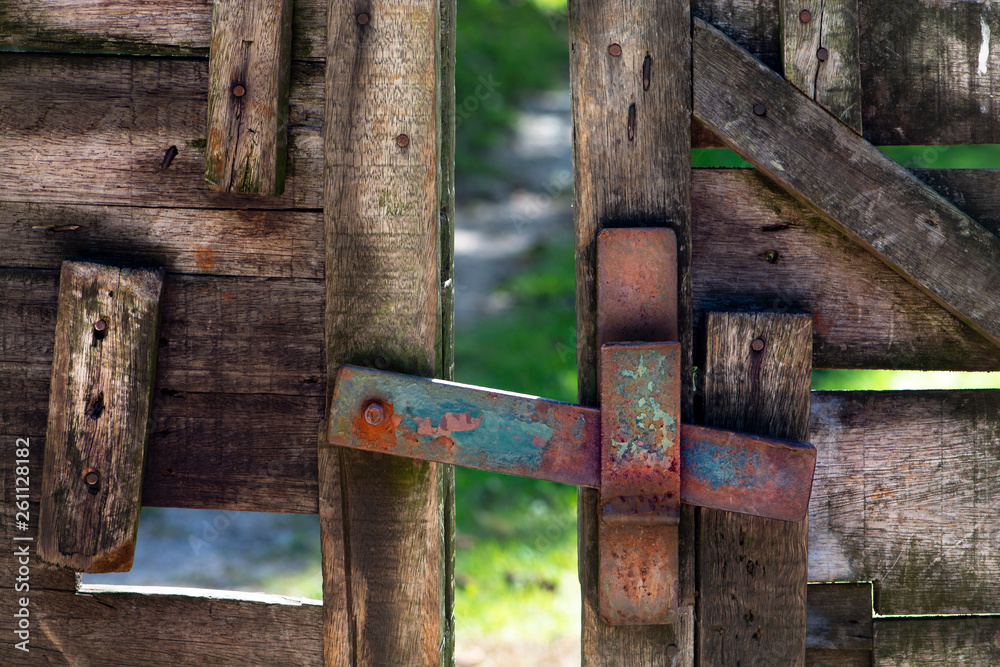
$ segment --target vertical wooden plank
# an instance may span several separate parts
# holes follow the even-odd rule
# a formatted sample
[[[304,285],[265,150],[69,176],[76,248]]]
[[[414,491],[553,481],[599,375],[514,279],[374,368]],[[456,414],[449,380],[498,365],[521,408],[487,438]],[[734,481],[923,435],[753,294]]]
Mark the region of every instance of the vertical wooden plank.
[[[209,61],[208,132],[205,166],[205,182],[209,188],[220,191],[280,196],[284,190],[287,146],[288,97],[290,81],[292,8],[294,0],[214,0]]]
[[[64,261],[60,277],[39,524],[39,559],[58,566],[95,573],[131,570],[141,502],[141,487],[158,340],[159,308],[164,276],[163,269],[127,269],[82,262]]]
[[[698,626],[696,630],[698,660],[703,665],[759,664],[804,665],[806,643],[807,522],[791,523],[716,510],[698,509]],[[809,435],[812,325],[810,315],[755,313],[706,313],[706,340],[703,384],[704,420],[707,425],[805,442]]]
[[[858,14],[858,0],[781,0],[783,66],[785,78],[806,95],[820,104],[847,125],[860,134],[862,129],[860,50]]]
[[[440,328],[439,228],[440,70],[440,4],[435,0],[361,0],[351,3],[329,2],[324,137],[324,205],[326,260],[326,357],[329,397],[338,367],[346,362],[429,376],[437,369]],[[326,664],[450,664],[447,637],[449,560],[441,542],[449,537],[441,524],[448,490],[443,490],[440,465],[331,448],[321,439],[319,450],[319,484],[324,580],[324,641]]]
[[[574,131],[574,175],[576,246],[578,364],[579,399],[584,405],[598,404],[596,308],[596,235],[604,227],[672,227],[678,239],[679,326],[682,349],[682,418],[692,419],[691,362],[690,201],[690,8],[687,0],[569,2],[571,82]],[[691,510],[682,510],[680,537],[680,621],[674,625],[609,627],[598,614],[598,492],[581,488],[579,496],[579,562],[583,599],[582,651],[584,664],[636,664],[655,665],[688,664],[692,653],[693,562],[686,533],[693,526]]]

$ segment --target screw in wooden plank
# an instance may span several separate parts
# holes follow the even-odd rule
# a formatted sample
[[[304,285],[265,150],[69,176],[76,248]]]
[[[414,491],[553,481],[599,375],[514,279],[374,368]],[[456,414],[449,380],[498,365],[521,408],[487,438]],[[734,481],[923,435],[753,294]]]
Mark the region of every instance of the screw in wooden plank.
[[[385,417],[384,409],[381,403],[377,401],[371,401],[366,407],[364,411],[364,419],[369,425],[376,426],[382,423]]]
[[[799,18],[802,23],[808,23],[811,19],[811,13],[809,9],[804,9],[799,13]]]
[[[760,352],[764,349],[765,345],[764,339],[757,338],[752,341],[751,346],[752,350],[756,352]]]
[[[817,50],[817,57],[819,61],[824,62],[829,58],[829,52],[826,48],[822,47]]]
[[[614,43],[609,46],[609,52],[611,56],[617,57],[622,54],[622,48],[618,43]]]
[[[753,113],[758,116],[764,116],[767,110],[765,105],[762,103],[756,103],[753,107]]]
[[[370,20],[369,14],[363,12],[356,15],[356,19],[358,24],[363,25],[367,25]]]

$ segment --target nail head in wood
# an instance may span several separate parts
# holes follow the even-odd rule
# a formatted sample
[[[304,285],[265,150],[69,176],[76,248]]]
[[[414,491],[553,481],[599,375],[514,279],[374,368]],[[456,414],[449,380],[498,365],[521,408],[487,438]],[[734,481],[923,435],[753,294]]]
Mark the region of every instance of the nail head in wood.
[[[98,332],[104,332],[107,328],[107,322],[103,319],[98,319],[94,324],[94,329]]]
[[[751,348],[756,352],[760,352],[764,349],[765,345],[764,339],[759,338],[755,338],[751,344]]]
[[[817,50],[817,57],[819,61],[824,62],[829,59],[829,52],[826,48],[822,47]]]
[[[811,12],[807,9],[803,9],[799,14],[799,18],[802,23],[808,23],[811,19]]]
[[[614,43],[609,46],[609,52],[611,56],[617,57],[622,54],[622,48],[618,43]]]
[[[762,103],[757,103],[753,105],[753,113],[758,116],[764,116],[767,110],[765,105]]]
[[[407,147],[409,143],[409,137],[405,134],[401,134],[396,137],[396,142],[399,147],[403,148]]]
[[[245,87],[239,84],[236,84],[232,90],[234,97],[241,98],[245,93]]]
[[[84,480],[86,484],[90,487],[95,487],[99,484],[100,477],[98,472],[94,470],[90,470],[85,473]]]
[[[358,24],[363,25],[367,25],[371,19],[368,14],[363,12],[356,15],[356,19]]]

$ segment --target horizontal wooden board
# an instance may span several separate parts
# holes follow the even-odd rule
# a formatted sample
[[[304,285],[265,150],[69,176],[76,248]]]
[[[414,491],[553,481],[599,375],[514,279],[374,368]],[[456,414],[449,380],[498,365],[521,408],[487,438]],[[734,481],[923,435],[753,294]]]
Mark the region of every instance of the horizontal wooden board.
[[[958,665],[983,666],[1000,664],[1000,616],[981,616],[977,617],[933,617],[905,619],[901,618],[884,618],[875,620],[875,643],[874,664],[880,667],[908,667],[912,665],[950,667]]]
[[[204,186],[204,158],[207,116],[208,64],[206,59],[102,57],[73,55],[0,53],[0,158],[0,202],[61,203],[131,206],[260,209],[293,208],[320,209],[322,189],[322,149],[323,62],[293,62],[289,107],[289,160],[285,191],[281,198],[214,192]],[[165,155],[172,145],[179,151],[164,170]]]
[[[81,592],[34,589],[29,592],[31,620],[30,653],[14,648],[18,638],[7,630],[0,639],[0,663],[22,665],[100,665],[104,666],[165,665],[322,665],[322,607],[319,602],[280,597],[187,589],[135,589],[134,593],[109,587],[86,586]],[[8,588],[0,589],[0,612],[9,620],[21,595]]]
[[[73,257],[165,267],[170,273],[323,279],[322,236],[322,214],[317,211],[297,211],[245,209],[160,208],[7,202],[0,204],[0,237],[7,241],[0,246],[0,267],[56,269],[64,258]]]
[[[695,170],[693,185],[693,257],[695,312],[746,308],[776,311],[804,311],[814,314],[814,363],[815,367],[942,369],[977,371],[1000,369],[1000,350],[938,305],[933,300],[757,172],[750,170]],[[995,215],[992,202],[976,202],[979,214]],[[949,176],[939,171],[931,174],[949,183]],[[983,178],[974,185],[985,185]]]
[[[1000,606],[1000,521],[1000,412],[1000,390],[963,391],[814,393],[811,441],[819,451],[809,515],[810,581],[875,581],[875,611],[880,614],[951,614],[996,612]]]
[[[45,50],[69,50],[108,53],[177,54],[208,56],[210,43],[212,4],[211,0],[173,0],[166,2],[115,0],[84,0],[68,3],[63,0],[20,0],[0,4],[0,46]],[[323,59],[325,46],[326,3],[321,0],[295,0],[292,35],[292,51],[294,59]]]
[[[806,664],[812,667],[866,667],[871,666],[873,629],[872,618],[872,585],[868,583],[849,583],[845,584],[810,584],[807,588]]]

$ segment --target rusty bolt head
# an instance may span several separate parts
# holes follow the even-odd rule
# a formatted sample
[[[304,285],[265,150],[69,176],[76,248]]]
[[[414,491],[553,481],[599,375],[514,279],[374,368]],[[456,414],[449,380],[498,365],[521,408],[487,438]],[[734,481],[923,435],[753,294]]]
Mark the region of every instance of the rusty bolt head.
[[[388,367],[388,363],[384,356],[378,356],[374,358],[373,363],[374,367],[379,370],[384,370]]]
[[[756,103],[753,107],[753,113],[758,116],[764,116],[766,113],[766,106],[762,103]]]
[[[94,327],[95,331],[100,332],[104,332],[107,328],[107,324],[105,320],[99,319],[94,323]]]
[[[244,86],[240,85],[241,84],[236,84],[232,90],[233,95],[238,98],[243,96],[246,92]]]
[[[666,649],[666,654],[668,658],[672,658],[676,656],[679,652],[679,648],[673,644],[669,644]]]
[[[611,56],[617,57],[622,54],[622,48],[618,43],[614,43],[609,46],[609,52]]]
[[[376,426],[382,423],[385,417],[385,412],[381,403],[377,401],[373,401],[365,407],[364,414],[364,419],[369,425]]]
[[[817,57],[819,61],[824,62],[829,58],[829,52],[826,48],[822,47],[817,50]]]
[[[100,477],[98,472],[95,470],[90,470],[85,473],[84,480],[87,485],[91,487],[95,487],[99,482]]]
[[[799,18],[802,23],[808,23],[811,19],[811,12],[807,9],[802,9],[799,15]]]
[[[407,147],[409,143],[409,137],[405,134],[401,134],[396,137],[396,142],[399,147],[403,148]]]
[[[369,15],[363,12],[356,15],[356,19],[358,24],[365,25],[369,23],[370,19]]]
[[[752,341],[751,346],[752,350],[756,352],[760,352],[764,349],[765,345],[764,339],[757,338]]]

